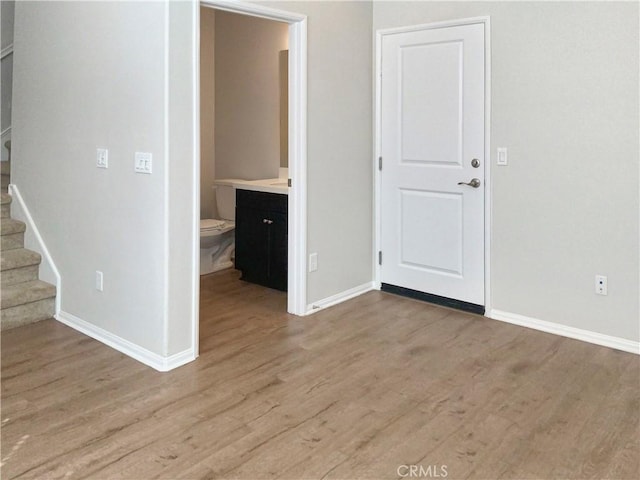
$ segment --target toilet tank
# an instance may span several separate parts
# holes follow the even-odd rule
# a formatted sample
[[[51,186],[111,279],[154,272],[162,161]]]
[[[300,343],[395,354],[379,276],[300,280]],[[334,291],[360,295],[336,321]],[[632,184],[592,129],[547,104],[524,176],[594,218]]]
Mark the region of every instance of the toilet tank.
[[[235,221],[235,189],[230,181],[220,180],[214,182],[215,194],[219,218],[225,220]]]

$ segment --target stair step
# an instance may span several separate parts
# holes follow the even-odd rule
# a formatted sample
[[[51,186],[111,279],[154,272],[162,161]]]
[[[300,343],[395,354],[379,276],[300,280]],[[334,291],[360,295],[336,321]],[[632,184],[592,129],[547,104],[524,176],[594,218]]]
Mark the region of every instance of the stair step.
[[[4,309],[2,309],[2,319],[0,323],[0,329],[4,331],[13,328],[51,318],[55,312],[55,298],[51,297],[33,302],[20,305]]]
[[[2,252],[14,249],[19,249],[24,247],[24,232],[20,232],[22,233],[17,233],[8,235],[4,235],[0,236],[0,251]]]
[[[4,276],[5,271],[36,265],[36,266],[40,264],[41,258],[40,254],[27,249],[22,248],[20,249],[9,250],[0,254],[0,271],[2,271]]]
[[[26,282],[38,279],[39,273],[39,264],[37,264],[3,271],[0,275],[0,285],[2,289],[12,285]]]
[[[56,292],[56,287],[46,282],[38,280],[31,281],[4,287],[0,293],[0,308],[3,312],[8,308],[35,302],[50,298],[55,298]]]
[[[0,194],[1,200],[0,198],[1,214],[1,218],[9,218],[10,216],[10,206],[12,201],[12,197],[8,194],[2,193]]]
[[[9,218],[2,221],[0,228],[0,235],[5,236],[3,235],[8,235],[25,232],[26,228],[25,223],[14,219]]]

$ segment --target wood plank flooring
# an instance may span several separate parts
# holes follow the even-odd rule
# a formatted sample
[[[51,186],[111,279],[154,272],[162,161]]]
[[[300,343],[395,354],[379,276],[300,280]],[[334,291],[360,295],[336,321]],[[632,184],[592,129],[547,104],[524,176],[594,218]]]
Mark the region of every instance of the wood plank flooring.
[[[200,357],[195,362],[168,373],[159,373],[53,320],[2,332],[2,398],[1,451],[3,479],[208,479],[374,479],[419,478],[480,479],[640,478],[640,357],[374,291],[303,319],[286,314],[286,294],[239,281],[235,270],[203,277],[201,295]]]

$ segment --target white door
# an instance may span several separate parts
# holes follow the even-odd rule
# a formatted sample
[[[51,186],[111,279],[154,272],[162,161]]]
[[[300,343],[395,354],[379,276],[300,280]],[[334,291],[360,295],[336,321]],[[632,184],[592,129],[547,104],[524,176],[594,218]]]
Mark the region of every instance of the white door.
[[[484,23],[383,35],[382,44],[381,113],[381,153],[382,159],[380,205],[381,283],[481,306],[485,304],[484,293],[484,271],[485,131],[485,88]]]

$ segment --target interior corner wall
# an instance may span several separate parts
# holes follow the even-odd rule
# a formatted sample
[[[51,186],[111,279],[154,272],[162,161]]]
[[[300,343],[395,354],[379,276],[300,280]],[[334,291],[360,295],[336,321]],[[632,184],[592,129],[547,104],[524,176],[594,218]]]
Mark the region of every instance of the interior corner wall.
[[[508,147],[509,166],[497,166],[492,153],[492,216],[491,285],[493,309],[637,342],[640,338],[639,231],[639,47],[638,2],[373,2],[373,30],[487,15],[491,16],[491,148]],[[594,275],[608,275],[609,291],[607,297],[594,294]]]
[[[251,180],[278,177],[280,162],[280,113],[279,52],[288,48],[288,24],[266,19],[217,10],[215,28],[215,152],[217,178],[238,178]]]
[[[214,192],[212,188],[215,177],[215,45],[215,21],[216,9],[200,7],[200,155],[201,159],[200,180],[201,201],[200,218],[218,218],[214,203]]]
[[[12,182],[18,186],[62,277],[62,311],[128,343],[157,355],[165,355],[165,191],[164,80],[165,2],[17,2],[15,11]],[[136,151],[153,153],[153,174],[134,174],[134,155]],[[109,148],[109,169],[96,168],[96,147]],[[104,273],[104,291],[95,290],[96,270]]]
[[[307,303],[310,304],[372,282],[373,258],[372,248],[373,214],[373,99],[372,2],[270,2],[260,3],[269,7],[308,15],[307,121],[308,125],[307,152],[307,251],[318,253],[318,270],[307,275]]]
[[[198,317],[199,265],[195,260],[199,252],[199,193],[198,172],[200,165],[197,146],[195,142],[199,125],[194,110],[197,64],[197,32],[192,28],[198,18],[199,2],[177,2],[168,0],[168,80],[166,86],[168,90],[168,109],[167,134],[169,151],[166,207],[167,241],[165,257],[168,262],[166,301],[166,356],[182,355],[182,363],[193,359],[197,353],[197,339],[193,329],[197,327]]]

